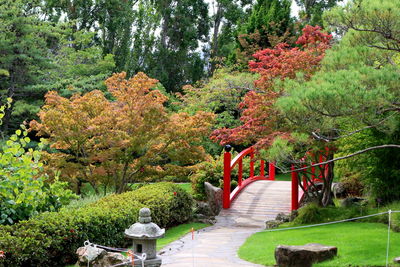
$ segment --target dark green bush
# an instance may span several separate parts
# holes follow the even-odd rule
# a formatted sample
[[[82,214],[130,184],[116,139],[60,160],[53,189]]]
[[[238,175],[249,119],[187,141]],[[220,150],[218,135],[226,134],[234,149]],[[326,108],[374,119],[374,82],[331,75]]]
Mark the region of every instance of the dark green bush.
[[[138,190],[118,195],[110,195],[94,203],[79,209],[44,213],[37,217],[9,226],[0,226],[0,250],[5,251],[5,258],[0,259],[0,266],[48,266],[62,266],[76,261],[76,248],[83,246],[84,240],[89,240],[93,243],[117,247],[122,246],[126,241],[123,235],[124,230],[137,221],[139,208],[146,207],[151,208],[153,221],[163,227],[169,226],[184,222],[190,218],[192,210],[192,200],[189,194],[178,186],[170,183],[159,183],[142,187]]]
[[[347,219],[366,215],[374,213],[374,210],[372,210],[367,207],[353,207],[349,208],[341,207],[320,207],[315,203],[310,203],[303,207],[298,210],[298,215],[291,224],[294,225],[310,224],[328,222]]]

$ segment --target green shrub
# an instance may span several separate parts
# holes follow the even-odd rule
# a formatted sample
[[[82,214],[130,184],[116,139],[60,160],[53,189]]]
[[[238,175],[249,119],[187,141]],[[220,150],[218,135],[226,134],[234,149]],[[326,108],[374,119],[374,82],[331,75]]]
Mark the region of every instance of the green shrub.
[[[378,211],[375,211],[366,207],[353,207],[349,208],[341,207],[333,207],[335,206],[327,207],[320,207],[315,203],[310,203],[303,207],[298,210],[298,215],[293,221],[290,225],[295,225],[310,224],[328,222],[340,220],[348,219],[365,215],[371,214]],[[375,222],[377,221],[373,220]]]
[[[0,227],[0,250],[4,250],[6,257],[0,260],[0,265],[9,266],[62,266],[68,263],[74,263],[77,259],[75,253],[77,248],[82,246],[85,240],[104,245],[117,247],[123,245],[126,241],[123,234],[124,230],[137,221],[139,208],[146,207],[151,208],[153,221],[162,227],[171,226],[186,221],[190,218],[192,210],[192,200],[189,194],[178,186],[170,183],[159,183],[142,187],[137,190],[118,195],[111,195],[77,210],[64,209],[59,212],[48,212],[13,225]]]
[[[368,193],[374,198],[380,199],[384,203],[388,203],[400,199],[400,171],[398,167],[398,163],[400,159],[400,155],[396,148],[386,148],[373,150],[342,161],[335,162],[335,175],[342,178],[347,177],[350,179],[358,179],[364,186],[363,193]],[[397,120],[393,126],[393,132],[390,134],[374,129],[369,129],[353,135],[349,137],[342,139],[339,144],[339,149],[335,156],[337,157],[347,155],[366,148],[383,144],[397,144],[400,140],[400,125]]]

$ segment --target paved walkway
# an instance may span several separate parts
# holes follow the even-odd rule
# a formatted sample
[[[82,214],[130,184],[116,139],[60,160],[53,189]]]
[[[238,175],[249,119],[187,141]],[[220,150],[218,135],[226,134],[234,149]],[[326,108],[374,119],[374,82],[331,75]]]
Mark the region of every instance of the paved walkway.
[[[217,218],[217,223],[210,227],[201,230],[195,233],[193,241],[190,234],[172,243],[166,247],[160,252],[163,262],[162,266],[170,267],[252,267],[261,265],[253,264],[240,259],[237,255],[237,250],[251,234],[263,229],[265,221],[273,219],[279,212],[290,213],[290,182],[278,181],[258,181],[251,184],[241,192],[231,205],[231,209],[223,210]]]

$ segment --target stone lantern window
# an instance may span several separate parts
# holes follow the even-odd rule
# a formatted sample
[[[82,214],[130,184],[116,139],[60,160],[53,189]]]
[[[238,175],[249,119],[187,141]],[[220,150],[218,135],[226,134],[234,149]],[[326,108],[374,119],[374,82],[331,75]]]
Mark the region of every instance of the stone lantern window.
[[[142,208],[139,212],[139,221],[128,228],[124,232],[126,237],[133,240],[133,250],[135,254],[144,253],[146,254],[146,258],[144,261],[144,266],[151,267],[157,267],[161,266],[161,258],[157,256],[156,251],[156,243],[157,239],[164,237],[165,229],[161,229],[157,224],[151,222],[151,213],[150,209],[146,208]],[[142,266],[141,261],[135,261],[135,265]]]

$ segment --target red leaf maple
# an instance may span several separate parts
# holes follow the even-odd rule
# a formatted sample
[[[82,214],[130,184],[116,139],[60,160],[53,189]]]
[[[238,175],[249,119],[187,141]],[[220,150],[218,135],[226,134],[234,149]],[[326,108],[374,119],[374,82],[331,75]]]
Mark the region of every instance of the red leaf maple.
[[[276,79],[294,79],[299,71],[304,74],[305,79],[309,79],[319,68],[320,63],[325,54],[325,50],[329,48],[332,35],[321,32],[321,27],[307,25],[302,31],[303,33],[296,42],[300,47],[291,47],[285,43],[280,43],[273,48],[269,48],[258,51],[253,56],[256,60],[248,62],[251,71],[259,73],[261,76],[259,80],[255,81],[255,85],[260,89],[260,92],[248,92],[240,106],[243,110],[241,118],[242,125],[232,129],[220,129],[216,130],[212,133],[211,140],[218,141],[223,145],[229,143],[243,144],[247,145],[256,143],[256,147],[265,147],[269,146],[275,137],[279,136],[285,138],[290,138],[290,134],[282,127],[283,123],[278,111],[274,107],[274,103],[284,92],[284,88],[274,88],[274,83]]]

